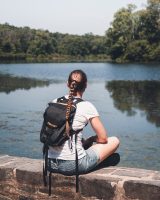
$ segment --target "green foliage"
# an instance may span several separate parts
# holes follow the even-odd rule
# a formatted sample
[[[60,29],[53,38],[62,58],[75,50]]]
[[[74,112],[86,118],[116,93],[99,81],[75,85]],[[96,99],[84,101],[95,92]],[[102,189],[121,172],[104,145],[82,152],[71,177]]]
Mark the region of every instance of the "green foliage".
[[[148,55],[150,51],[150,46],[147,40],[136,40],[134,41],[129,43],[126,50],[125,54],[125,58],[126,60],[135,61],[137,62],[138,61],[148,60],[148,58],[149,60]]]
[[[160,4],[160,0],[148,0],[148,4],[145,10],[135,11],[136,6],[132,5],[127,5],[129,7],[120,9],[119,11],[115,13],[113,23],[112,21],[111,27],[107,30],[106,35],[106,41],[107,51],[111,58],[117,62],[123,62],[127,61],[138,62],[148,62],[150,61],[155,62],[159,62],[160,58]]]
[[[100,55],[104,55],[104,58],[106,58],[105,51],[105,37],[100,36],[96,36],[92,34],[86,34],[81,36],[57,33],[50,33],[49,31],[41,30],[30,29],[29,27],[19,28],[12,26],[8,24],[0,24],[0,60],[11,60],[26,59],[29,61],[45,61],[49,60],[54,61],[57,59],[64,60],[70,59],[71,60],[81,59],[82,60],[86,59],[89,55],[90,58],[94,56],[96,59]]]
[[[160,0],[148,0],[146,8],[142,10],[136,11],[136,6],[131,4],[126,7],[119,10],[115,13],[113,21],[110,28],[106,32],[105,36],[94,35],[91,33],[80,36],[78,35],[62,34],[57,32],[55,33],[51,33],[46,30],[40,30],[30,29],[29,27],[19,28],[5,24],[0,24],[0,60],[25,60],[33,62],[34,61],[84,61],[107,61],[111,59],[116,62],[160,62]]]

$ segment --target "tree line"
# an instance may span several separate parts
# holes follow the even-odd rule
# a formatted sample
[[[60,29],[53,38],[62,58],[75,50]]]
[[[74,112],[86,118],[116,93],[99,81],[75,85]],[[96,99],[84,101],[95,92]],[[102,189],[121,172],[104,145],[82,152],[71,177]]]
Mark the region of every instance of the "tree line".
[[[131,4],[127,8],[123,8],[116,12],[114,16],[114,19],[112,23],[110,28],[106,32],[106,42],[107,52],[111,57],[114,60],[118,62],[128,61],[135,62],[144,62],[148,61],[159,62],[160,60],[160,0],[148,0],[146,8],[135,12],[136,6]]]
[[[28,27],[19,28],[8,24],[0,24],[0,59],[13,59],[11,58],[20,59],[33,58],[52,59],[59,59],[77,58],[81,59],[87,56],[93,56],[102,55],[102,57],[105,57],[105,48],[104,43],[105,37],[100,36],[96,36],[91,33],[80,36],[78,35],[63,34],[56,32],[57,33],[52,33],[47,30],[41,30],[31,29]]]
[[[45,61],[50,60],[55,61],[62,60],[60,61],[67,60],[71,61],[78,60],[96,60],[98,61],[111,59],[112,61],[119,62],[147,62],[151,61],[156,62],[160,62],[160,0],[148,0],[147,5],[143,10],[136,11],[136,6],[132,4],[128,5],[127,8],[122,8],[115,13],[113,21],[104,36],[93,35],[92,33],[85,34],[81,36],[79,35],[64,34],[56,32],[57,33],[52,33],[47,30],[38,30],[27,27],[18,27],[12,26],[6,23],[4,24],[0,24],[0,60],[30,60],[30,61],[39,59]]]

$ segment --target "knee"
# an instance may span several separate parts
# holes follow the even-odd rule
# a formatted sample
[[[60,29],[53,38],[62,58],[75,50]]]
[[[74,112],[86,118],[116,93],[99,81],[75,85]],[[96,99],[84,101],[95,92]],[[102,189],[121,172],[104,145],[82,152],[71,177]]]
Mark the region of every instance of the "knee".
[[[120,144],[120,141],[118,137],[114,137],[114,140],[117,145],[117,148]]]
[[[115,146],[118,147],[120,144],[120,140],[117,138],[119,137],[113,136],[111,137],[110,138],[111,142],[112,140],[112,144],[113,142]]]

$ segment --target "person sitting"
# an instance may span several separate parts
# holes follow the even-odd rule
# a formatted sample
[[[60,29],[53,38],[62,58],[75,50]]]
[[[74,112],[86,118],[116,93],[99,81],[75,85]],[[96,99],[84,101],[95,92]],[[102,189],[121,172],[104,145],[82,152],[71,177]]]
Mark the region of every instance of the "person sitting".
[[[83,100],[76,105],[76,112],[73,120],[72,127],[73,130],[81,130],[77,135],[77,143],[73,142],[76,138],[74,133],[72,140],[65,141],[63,145],[59,146],[49,146],[48,154],[50,171],[67,175],[76,175],[76,166],[75,157],[76,159],[75,153],[76,155],[75,145],[76,145],[78,156],[78,170],[79,174],[83,174],[88,172],[92,170],[108,157],[116,151],[120,143],[119,139],[115,136],[109,137],[105,128],[101,120],[98,112],[94,105],[91,102]],[[72,100],[78,98],[82,99],[84,93],[87,86],[87,77],[85,73],[81,70],[73,70],[69,75],[67,85],[69,89],[73,88],[72,95]],[[92,128],[96,135],[90,137],[86,140],[83,139],[83,130],[88,122],[90,123]],[[69,99],[69,95],[66,95],[65,98]],[[53,102],[57,102],[56,98]],[[72,149],[71,147],[71,143],[72,141]]]

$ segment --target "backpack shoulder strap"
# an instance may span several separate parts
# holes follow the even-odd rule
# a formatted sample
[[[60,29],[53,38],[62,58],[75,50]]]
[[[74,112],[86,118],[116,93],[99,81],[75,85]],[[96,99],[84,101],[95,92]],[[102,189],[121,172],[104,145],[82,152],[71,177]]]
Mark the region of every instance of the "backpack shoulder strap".
[[[74,98],[73,101],[73,103],[75,106],[79,103],[85,100],[81,99],[82,98]]]
[[[64,96],[57,98],[57,102],[60,103],[67,103],[68,102],[68,98],[67,98]],[[82,99],[80,98],[73,98],[73,103],[75,106],[79,103],[85,100]]]

